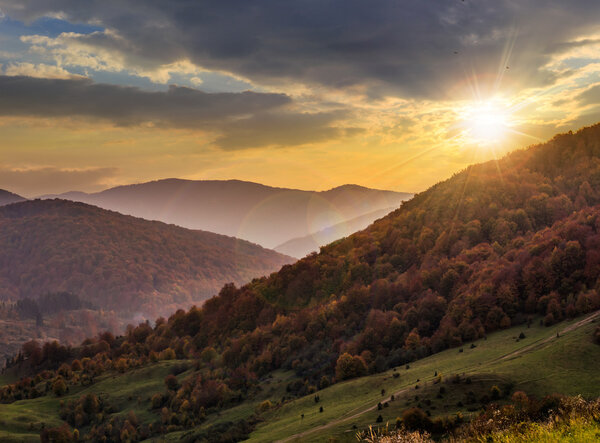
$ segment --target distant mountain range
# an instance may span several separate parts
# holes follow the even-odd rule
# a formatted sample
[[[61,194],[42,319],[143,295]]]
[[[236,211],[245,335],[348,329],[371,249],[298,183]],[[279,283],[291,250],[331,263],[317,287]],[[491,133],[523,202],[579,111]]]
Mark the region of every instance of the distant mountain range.
[[[0,207],[0,293],[4,300],[17,300],[25,297],[36,298],[47,292],[66,291],[73,293],[101,308],[127,313],[141,313],[151,317],[196,304],[217,293],[222,286],[229,282],[241,284],[279,269],[282,265],[293,262],[292,258],[245,241],[213,233],[187,229],[155,221],[148,221],[77,202],[61,200],[32,200]]]
[[[25,201],[26,199],[18,195],[5,190],[0,189],[0,206],[18,202]]]
[[[309,236],[325,240],[316,242],[317,247],[339,238],[334,235],[339,232],[343,237],[354,231],[338,228],[343,225],[365,227],[381,215],[382,210],[389,211],[398,207],[401,202],[410,198],[413,194],[371,189],[355,185],[345,185],[326,191],[320,192],[271,187],[255,183],[236,180],[220,181],[198,181],[175,179],[166,179],[144,183],[117,187],[96,193],[70,192],[59,195],[45,196],[41,198],[59,198],[82,202],[150,220],[157,220],[192,229],[200,229],[244,239],[269,248],[282,247],[288,254],[300,257],[315,249],[313,244],[298,240],[284,247],[285,242]],[[362,223],[350,222],[362,216]],[[329,233],[315,234],[328,229]]]
[[[274,248],[277,252],[296,257],[303,257],[312,252],[318,252],[320,247],[347,236],[365,228],[378,219],[383,217],[397,208],[391,207],[372,212],[341,223],[326,228],[322,230],[303,237],[292,239]]]

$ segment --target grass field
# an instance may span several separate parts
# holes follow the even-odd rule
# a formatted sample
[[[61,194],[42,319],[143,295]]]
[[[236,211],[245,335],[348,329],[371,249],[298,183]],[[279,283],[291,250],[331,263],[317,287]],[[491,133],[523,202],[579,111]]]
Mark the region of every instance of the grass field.
[[[148,367],[141,368],[122,374],[109,374],[98,377],[97,382],[89,387],[71,387],[70,393],[59,398],[52,395],[45,396],[34,399],[18,401],[10,404],[0,404],[0,441],[8,441],[39,442],[39,436],[42,425],[50,427],[62,424],[59,418],[60,402],[78,398],[82,395],[88,393],[107,395],[109,403],[120,411],[134,411],[142,423],[153,421],[157,418],[149,409],[150,398],[153,394],[164,390],[164,379],[170,372],[173,367],[182,363],[181,361],[164,361]],[[177,378],[183,379],[187,373],[181,373]]]
[[[286,404],[266,415],[264,423],[251,436],[249,441],[258,442],[284,440],[296,435],[298,441],[313,442],[329,441],[332,436],[339,441],[355,441],[355,426],[360,429],[376,423],[377,416],[381,414],[384,422],[394,423],[397,416],[408,407],[407,401],[411,400],[410,406],[416,405],[413,397],[432,385],[436,370],[446,380],[456,373],[465,378],[489,379],[489,385],[508,383],[514,384],[513,390],[521,390],[539,396],[557,392],[570,395],[580,394],[586,397],[596,397],[600,395],[600,372],[596,369],[600,358],[600,347],[592,342],[591,335],[595,324],[591,322],[556,337],[556,332],[568,329],[582,320],[577,319],[549,328],[537,325],[530,328],[518,327],[491,334],[486,339],[473,342],[477,347],[464,346],[462,352],[455,348],[434,355],[411,364],[408,370],[403,367],[396,370],[401,376],[394,378],[394,370],[371,376],[339,383],[319,392],[320,402],[315,404],[313,396],[305,397]],[[451,403],[447,400],[444,404],[448,404],[447,412],[468,411],[466,407],[450,407],[462,399],[463,393]],[[388,398],[389,394],[395,394],[396,400],[387,408],[377,410],[377,403]],[[524,332],[527,338],[517,341],[520,332]],[[474,389],[463,383],[465,393]],[[431,415],[441,412],[439,406]],[[386,390],[386,396],[381,395],[382,388]],[[321,405],[324,412],[318,412]]]
[[[210,414],[202,427],[245,419],[254,414],[260,401],[268,399],[276,406],[261,415],[263,421],[251,435],[250,442],[287,441],[319,442],[330,441],[354,441],[356,430],[377,424],[376,419],[381,415],[383,426],[388,421],[392,426],[405,409],[416,405],[430,413],[431,417],[475,413],[481,406],[481,398],[489,394],[494,384],[504,390],[521,390],[537,396],[558,392],[569,395],[600,396],[600,372],[596,369],[600,358],[600,347],[591,341],[592,330],[597,326],[587,316],[560,324],[551,328],[535,325],[530,328],[523,326],[491,334],[487,338],[465,345],[460,353],[458,348],[450,349],[410,364],[408,369],[404,366],[378,374],[336,384],[318,392],[320,401],[316,404],[314,394],[281,404],[286,385],[294,377],[293,373],[280,371],[261,381],[261,393],[253,399],[217,414]],[[73,387],[68,395],[58,398],[52,395],[0,405],[0,441],[39,441],[40,426],[55,426],[61,424],[58,414],[60,401],[74,399],[88,392],[108,396],[109,403],[123,414],[132,409],[141,422],[149,423],[157,419],[157,414],[150,410],[150,396],[164,390],[164,379],[180,361],[166,361],[122,374],[112,373],[99,377],[94,385],[87,387]],[[169,433],[163,439],[176,441],[190,431]],[[519,333],[524,332],[527,338],[518,340]],[[177,376],[182,379],[191,372],[187,371]]]

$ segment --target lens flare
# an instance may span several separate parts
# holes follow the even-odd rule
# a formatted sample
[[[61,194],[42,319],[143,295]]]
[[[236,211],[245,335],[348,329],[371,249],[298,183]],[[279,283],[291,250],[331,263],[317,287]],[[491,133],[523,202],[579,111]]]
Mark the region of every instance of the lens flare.
[[[500,103],[493,101],[481,102],[467,107],[464,113],[463,122],[467,135],[473,141],[480,144],[485,145],[497,144],[503,141],[510,130],[510,115],[507,108],[502,107]]]

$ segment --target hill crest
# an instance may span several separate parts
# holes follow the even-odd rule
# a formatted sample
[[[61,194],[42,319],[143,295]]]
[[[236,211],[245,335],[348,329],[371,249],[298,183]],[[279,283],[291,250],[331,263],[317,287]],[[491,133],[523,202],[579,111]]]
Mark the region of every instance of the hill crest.
[[[237,180],[212,180],[200,181],[176,179],[166,179],[144,183],[120,186],[91,194],[72,192],[58,196],[151,220],[158,220],[192,229],[200,229],[245,239],[269,248],[273,248],[292,239],[306,236],[330,227],[382,209],[397,207],[413,194],[376,190],[354,185],[346,185],[320,192],[272,187],[256,183]]]

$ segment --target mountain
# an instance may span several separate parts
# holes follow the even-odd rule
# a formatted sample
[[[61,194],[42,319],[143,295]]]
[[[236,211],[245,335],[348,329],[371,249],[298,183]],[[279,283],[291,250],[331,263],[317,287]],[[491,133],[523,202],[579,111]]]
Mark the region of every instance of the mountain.
[[[472,166],[420,194],[364,230],[337,241],[279,271],[239,287],[228,285],[201,307],[178,311],[153,325],[143,322],[119,338],[106,333],[92,337],[76,348],[29,343],[9,366],[19,376],[47,370],[34,378],[26,378],[0,390],[0,401],[10,403],[25,399],[33,406],[48,412],[69,389],[76,392],[98,379],[95,392],[105,392],[101,384],[123,373],[121,398],[74,396],[61,407],[61,418],[93,440],[135,435],[145,439],[171,432],[173,438],[189,441],[234,441],[246,438],[257,427],[281,420],[273,434],[256,434],[253,441],[302,439],[311,428],[315,439],[344,419],[349,428],[364,412],[389,417],[385,410],[411,405],[419,408],[437,403],[432,415],[447,411],[448,416],[438,422],[441,436],[462,420],[462,414],[503,398],[528,399],[520,390],[528,387],[546,395],[557,389],[594,398],[600,395],[597,372],[598,311],[600,306],[600,124],[574,133],[557,135],[549,142],[511,153],[504,158]],[[551,397],[530,403],[547,413],[559,403]],[[79,411],[98,400],[99,407],[87,419]],[[9,412],[19,414],[24,403],[18,402]],[[129,397],[131,407],[115,410]],[[15,232],[8,238],[15,243],[20,239]],[[141,378],[144,386],[129,386]],[[356,431],[350,428],[346,436],[354,437]]]
[[[86,203],[133,216],[170,223],[191,229],[199,229],[240,238],[272,248],[294,238],[303,237],[338,224],[372,212],[398,206],[413,194],[375,190],[354,185],[345,185],[327,191],[319,192],[270,187],[255,183],[234,180],[224,181],[197,181],[174,179],[168,179],[145,183],[118,187],[91,194],[75,192],[50,197],[57,197]]]
[[[152,317],[200,302],[218,291],[225,283],[234,282],[240,284],[278,269],[292,259],[249,242],[208,232],[188,230],[180,227],[140,219],[80,203],[61,200],[35,200],[0,207],[0,287],[3,300],[17,300],[25,297],[36,298],[46,292],[65,291],[71,292],[101,308],[133,313],[141,312]]]
[[[312,252],[318,251],[320,247],[364,229],[376,220],[386,215],[396,208],[393,207],[378,210],[326,228],[303,237],[291,239],[284,243],[275,247],[274,250],[284,254],[296,257],[303,257]]]
[[[0,206],[2,206],[13,203],[21,202],[26,200],[26,199],[18,195],[5,190],[0,189]]]

